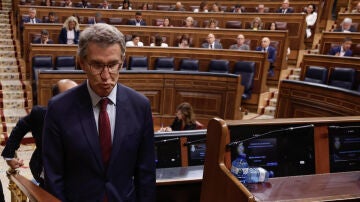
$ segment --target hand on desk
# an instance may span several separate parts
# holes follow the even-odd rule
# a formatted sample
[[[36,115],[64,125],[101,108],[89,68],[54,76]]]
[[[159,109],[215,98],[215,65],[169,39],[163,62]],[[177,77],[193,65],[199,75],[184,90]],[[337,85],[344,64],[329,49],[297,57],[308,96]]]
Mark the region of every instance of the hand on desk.
[[[16,169],[23,166],[24,165],[23,160],[16,158],[14,158],[10,160],[6,160],[6,162],[10,168],[11,167],[12,169]]]
[[[157,131],[160,132],[171,132],[172,131],[171,127],[162,127]]]

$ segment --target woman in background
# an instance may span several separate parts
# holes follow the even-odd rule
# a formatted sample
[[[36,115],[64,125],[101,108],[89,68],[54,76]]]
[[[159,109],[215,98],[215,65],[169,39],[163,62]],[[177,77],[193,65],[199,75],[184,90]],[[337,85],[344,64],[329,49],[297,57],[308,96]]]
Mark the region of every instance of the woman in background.
[[[165,16],[163,19],[163,23],[158,26],[162,27],[172,27],[174,26],[170,24],[170,18]]]
[[[132,10],[130,3],[130,1],[128,0],[124,0],[121,7],[120,5],[118,8],[120,10]]]
[[[197,129],[197,124],[195,118],[195,114],[194,114],[192,106],[188,103],[187,102],[183,102],[177,107],[176,112],[177,110],[175,119],[171,125],[167,127],[163,128],[160,129],[160,132],[181,131],[182,130],[193,130]]]
[[[78,44],[79,39],[80,29],[78,21],[76,17],[72,16],[69,16],[64,23],[59,36],[59,43],[62,44]]]
[[[315,12],[316,9],[314,4],[309,4],[306,9],[306,21],[307,25],[306,32],[306,38],[310,38],[312,34],[311,29],[311,27],[315,25],[317,18],[317,12]]]
[[[261,30],[263,25],[263,24],[260,17],[255,17],[251,23],[250,28],[253,30]]]

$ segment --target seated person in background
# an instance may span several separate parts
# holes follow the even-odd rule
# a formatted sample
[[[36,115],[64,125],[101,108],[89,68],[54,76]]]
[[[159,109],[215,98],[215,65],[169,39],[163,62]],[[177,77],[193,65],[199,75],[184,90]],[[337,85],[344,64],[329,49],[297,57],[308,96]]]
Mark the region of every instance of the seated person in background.
[[[236,4],[234,7],[234,10],[233,8],[232,13],[242,13],[241,5],[240,4]]]
[[[166,16],[163,18],[163,23],[158,26],[163,27],[172,27],[174,26],[170,24],[170,18]]]
[[[213,29],[219,29],[219,27],[217,25],[217,21],[214,19],[210,19],[207,26],[204,28]]]
[[[352,19],[350,18],[344,18],[344,19],[340,25],[341,26],[337,28],[333,31],[336,32],[357,32],[357,31],[352,25]]]
[[[41,6],[51,6],[51,0],[45,0],[41,2]]]
[[[99,8],[104,9],[112,9],[112,7],[107,0],[104,0],[102,4]]]
[[[16,157],[15,152],[20,146],[21,141],[28,132],[31,132],[33,137],[35,140],[36,147],[31,157],[29,164],[31,172],[35,180],[39,183],[42,188],[44,184],[43,177],[42,148],[42,132],[44,123],[45,115],[48,108],[41,106],[37,105],[39,106],[34,106],[29,114],[19,120],[13,130],[12,130],[8,140],[7,141],[4,149],[1,154],[10,168],[16,169],[24,165],[23,160]],[[52,92],[54,96],[78,85],[77,83],[68,79],[64,79],[57,82],[57,84],[53,87]]]
[[[88,24],[104,23],[106,23],[102,18],[102,14],[98,12],[96,13],[94,18],[89,18]]]
[[[237,43],[230,46],[229,49],[238,50],[250,50],[249,46],[248,45],[243,42],[245,42],[245,38],[243,34],[239,34],[236,39]]]
[[[171,7],[170,10],[171,11],[185,11],[185,9],[180,1],[179,1],[177,2],[176,2],[175,6]]]
[[[142,19],[142,13],[139,11],[138,10],[135,14],[135,20],[130,20],[128,21],[128,25],[142,26],[146,26],[146,22]]]
[[[306,22],[307,26],[306,31],[306,38],[310,38],[312,35],[311,27],[314,26],[317,20],[317,15],[316,8],[314,4],[309,4],[306,9]]]
[[[276,23],[274,22],[273,21],[270,25],[269,30],[277,30]],[[291,49],[290,51],[290,47],[288,47],[287,50],[287,56],[290,55]],[[286,60],[288,59],[287,57]]]
[[[34,39],[32,43],[37,44],[52,44],[54,43],[53,40],[49,39],[49,32],[47,30],[43,29],[41,32],[41,36],[35,39]]]
[[[59,36],[59,43],[62,44],[78,44],[79,39],[80,29],[78,21],[76,17],[72,16],[69,16],[64,23]]]
[[[73,4],[71,0],[65,0],[64,8],[65,7],[73,7]]]
[[[91,7],[89,2],[86,0],[81,0],[81,4],[78,6],[81,8],[90,8]]]
[[[348,56],[352,56],[352,52],[350,48],[351,48],[352,43],[352,39],[348,37],[347,37],[345,38],[344,39],[342,45],[338,46],[332,47],[329,52],[328,55],[341,56],[339,57]]]
[[[189,28],[193,28],[194,26],[194,19],[190,16],[186,18],[185,21],[185,26],[183,27]]]
[[[202,1],[200,4],[199,9],[194,9],[193,13],[194,12],[208,12],[208,2],[206,1]]]
[[[27,18],[23,19],[23,23],[28,23],[32,24],[41,23],[42,21],[38,18],[36,18],[36,9],[34,8],[30,8],[29,7],[28,12],[29,17],[25,17]]]
[[[58,23],[58,20],[56,18],[56,14],[53,12],[49,12],[48,14],[48,18],[43,22],[46,23]]]
[[[127,41],[126,43],[126,47],[135,47],[133,46],[139,47],[143,47],[143,45],[144,47],[143,42],[140,41],[140,36],[136,35],[138,34],[134,34],[132,35],[132,39],[131,41]]]
[[[277,10],[277,13],[284,13],[282,14],[292,13],[294,12],[292,8],[289,7],[289,2],[288,0],[284,0],[281,7],[279,7],[281,8]]]
[[[162,128],[158,131],[163,132],[177,131],[186,130],[193,130],[197,129],[197,124],[195,118],[195,114],[194,114],[192,106],[189,103],[185,102],[179,105],[176,110],[176,115],[175,119],[171,125],[167,127],[163,128]]]
[[[215,35],[212,33],[210,33],[209,35],[208,33],[207,42],[203,43],[201,47],[203,48],[214,49],[221,49],[223,48],[221,43],[217,41],[216,40]]]
[[[130,1],[128,0],[124,0],[121,6],[118,7],[119,10],[132,10],[130,3]]]
[[[164,43],[163,44],[163,40],[162,36],[158,35],[156,35],[154,41],[155,39],[155,42],[150,44],[151,47],[157,46],[160,47],[168,47],[168,44]]]
[[[360,2],[358,2],[355,8],[354,9],[353,11],[352,9],[352,13],[358,13],[359,15],[360,11]]]
[[[149,3],[143,3],[140,8],[139,10],[150,10]]]
[[[265,8],[264,4],[259,4],[256,10],[257,10],[257,13],[265,13]]]
[[[222,11],[221,7],[219,3],[215,2],[214,4],[213,2],[212,8],[210,12],[225,12],[223,11]]]
[[[263,24],[260,17],[255,17],[252,22],[251,21],[250,28],[253,30],[261,30],[263,25]]]
[[[270,64],[269,70],[268,72],[268,76],[270,77],[274,76],[274,67],[273,65],[276,59],[276,49],[274,47],[270,46],[270,39],[268,37],[264,37],[263,39],[262,37],[261,46],[256,47],[256,51],[268,52],[268,60]]]
[[[188,34],[183,34],[179,40],[178,47],[181,48],[189,48],[190,46],[190,36],[189,38]]]

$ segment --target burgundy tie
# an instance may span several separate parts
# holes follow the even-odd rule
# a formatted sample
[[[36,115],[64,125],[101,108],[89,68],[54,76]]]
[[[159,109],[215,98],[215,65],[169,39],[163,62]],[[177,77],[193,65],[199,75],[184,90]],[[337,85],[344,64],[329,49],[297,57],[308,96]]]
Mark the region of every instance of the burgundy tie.
[[[100,144],[102,155],[104,165],[107,167],[111,152],[112,143],[111,142],[111,131],[110,122],[108,114],[106,110],[109,100],[108,98],[104,98],[99,101],[100,106],[99,121],[98,119],[99,132]]]

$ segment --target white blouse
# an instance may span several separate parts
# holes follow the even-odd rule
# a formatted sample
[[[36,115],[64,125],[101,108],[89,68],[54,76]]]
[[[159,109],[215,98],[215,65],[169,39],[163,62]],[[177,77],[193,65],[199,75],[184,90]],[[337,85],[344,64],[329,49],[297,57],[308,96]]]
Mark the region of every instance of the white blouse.
[[[74,44],[75,34],[74,28],[73,30],[67,30],[67,44]]]

